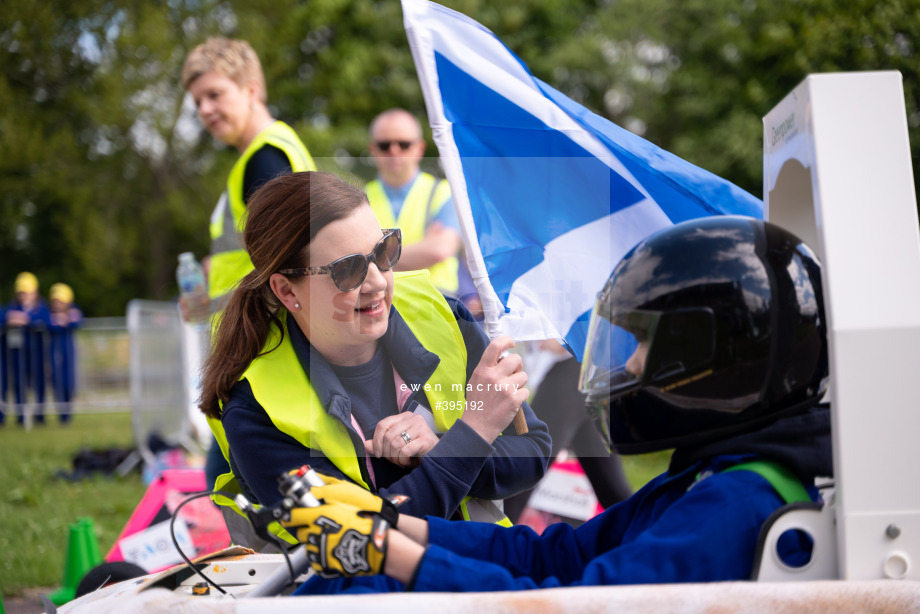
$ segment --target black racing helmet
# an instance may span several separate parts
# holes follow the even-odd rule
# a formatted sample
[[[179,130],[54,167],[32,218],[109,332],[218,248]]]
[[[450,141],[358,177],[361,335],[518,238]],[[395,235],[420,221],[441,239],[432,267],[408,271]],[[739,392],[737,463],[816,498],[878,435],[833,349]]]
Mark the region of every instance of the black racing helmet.
[[[599,296],[592,316],[582,368],[581,389],[602,436],[620,453],[633,454],[702,443],[762,427],[782,415],[803,411],[819,401],[828,385],[828,358],[820,263],[812,250],[790,232],[761,220],[737,216],[715,216],[681,223],[653,234],[633,248],[615,268]]]

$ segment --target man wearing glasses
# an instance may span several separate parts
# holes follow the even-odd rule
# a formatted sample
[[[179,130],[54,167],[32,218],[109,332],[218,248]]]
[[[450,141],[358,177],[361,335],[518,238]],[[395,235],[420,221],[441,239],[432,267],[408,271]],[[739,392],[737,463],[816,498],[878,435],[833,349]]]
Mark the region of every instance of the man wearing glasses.
[[[401,228],[403,245],[401,258],[396,270],[412,270],[429,269],[432,283],[444,293],[453,296],[458,296],[458,255],[461,245],[459,225],[447,182],[420,170],[420,162],[424,154],[426,145],[419,121],[406,110],[393,108],[381,113],[371,122],[369,147],[378,171],[378,177],[367,185],[366,190],[371,207],[382,228]]]

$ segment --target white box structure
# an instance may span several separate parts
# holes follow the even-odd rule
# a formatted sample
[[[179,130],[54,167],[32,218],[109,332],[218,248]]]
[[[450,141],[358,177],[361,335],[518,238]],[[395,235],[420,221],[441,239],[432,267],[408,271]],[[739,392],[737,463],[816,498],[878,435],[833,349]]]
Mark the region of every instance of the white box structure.
[[[810,75],[764,118],[764,217],[794,232],[815,248],[824,264],[824,287],[829,336],[836,504],[838,571],[840,579],[920,578],[920,488],[916,470],[920,464],[920,403],[915,382],[920,380],[920,237],[901,74],[893,71]]]

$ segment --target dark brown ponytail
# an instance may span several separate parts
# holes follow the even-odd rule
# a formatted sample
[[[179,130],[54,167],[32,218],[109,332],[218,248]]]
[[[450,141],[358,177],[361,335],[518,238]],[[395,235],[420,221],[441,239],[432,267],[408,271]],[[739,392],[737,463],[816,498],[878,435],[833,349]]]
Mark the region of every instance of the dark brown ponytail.
[[[343,218],[359,206],[368,204],[363,192],[332,174],[315,172],[302,172],[282,175],[270,181],[252,195],[248,207],[244,243],[255,268],[241,280],[230,296],[225,308],[218,318],[212,350],[203,367],[200,407],[207,416],[218,418],[221,412],[220,403],[228,400],[231,389],[257,356],[273,349],[264,347],[273,324],[280,328],[280,317],[284,316],[282,305],[269,286],[271,275],[282,269],[304,267],[308,262],[308,246],[317,233],[330,222]]]

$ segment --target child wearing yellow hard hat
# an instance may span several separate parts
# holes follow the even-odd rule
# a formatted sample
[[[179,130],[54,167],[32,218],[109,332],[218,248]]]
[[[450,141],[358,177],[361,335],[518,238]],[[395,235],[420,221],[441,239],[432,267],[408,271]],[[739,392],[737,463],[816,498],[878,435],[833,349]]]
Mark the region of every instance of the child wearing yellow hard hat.
[[[50,354],[51,376],[56,407],[61,424],[68,424],[71,418],[71,407],[76,387],[76,350],[74,331],[82,322],[82,313],[74,304],[74,291],[65,283],[54,283],[49,290],[50,312],[51,321],[49,350]]]
[[[50,325],[50,313],[47,306],[39,295],[39,283],[37,277],[30,272],[21,272],[16,278],[14,284],[15,298],[8,306],[5,312],[7,371],[4,375],[3,398],[6,399],[7,384],[12,390],[19,424],[24,424],[28,390],[32,389],[34,405],[33,417],[37,424],[44,424],[45,378],[45,341]],[[1,423],[4,416],[0,416]]]

